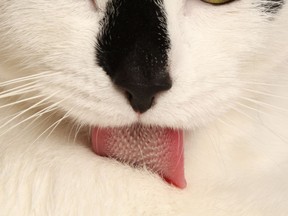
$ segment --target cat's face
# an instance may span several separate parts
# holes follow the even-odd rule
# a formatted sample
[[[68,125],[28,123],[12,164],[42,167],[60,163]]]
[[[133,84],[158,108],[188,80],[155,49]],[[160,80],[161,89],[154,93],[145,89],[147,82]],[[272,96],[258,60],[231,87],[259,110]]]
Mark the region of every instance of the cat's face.
[[[280,47],[286,36],[288,27],[284,20],[287,10],[284,4],[278,7],[279,1],[241,0],[222,5],[215,6],[198,0],[98,0],[94,2],[90,0],[21,0],[2,0],[0,7],[0,35],[4,35],[0,40],[0,56],[5,58],[5,70],[11,73],[0,74],[2,79],[7,80],[38,73],[37,88],[47,100],[53,102],[70,116],[85,124],[105,126],[114,126],[131,124],[137,121],[146,124],[185,128],[193,128],[210,121],[229,109],[245,94],[244,87],[253,81],[267,78],[267,73],[272,65],[270,59],[275,58],[274,64],[283,58],[284,53]],[[134,111],[124,90],[116,85],[119,79],[141,86],[143,84],[145,88],[138,90],[141,99],[150,88],[150,82],[160,86],[169,85],[165,89],[149,94],[150,99],[154,97],[152,107],[140,115]],[[130,19],[122,19],[124,14]],[[136,27],[139,23],[144,26]]]

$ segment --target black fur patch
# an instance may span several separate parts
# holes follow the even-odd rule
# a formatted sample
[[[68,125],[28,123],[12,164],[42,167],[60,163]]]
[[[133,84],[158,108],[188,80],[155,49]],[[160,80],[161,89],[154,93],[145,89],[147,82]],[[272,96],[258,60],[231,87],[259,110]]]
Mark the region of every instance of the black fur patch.
[[[278,12],[282,7],[284,4],[284,0],[262,0],[261,6],[263,9],[264,7],[263,12],[268,13],[274,14]]]
[[[170,41],[167,32],[167,27],[166,16],[162,6],[162,0],[111,0],[107,3],[105,16],[102,21],[102,28],[98,36],[96,51],[97,62],[113,80],[121,79],[130,84],[149,85],[149,82],[157,82],[168,76],[168,53],[170,46]]]

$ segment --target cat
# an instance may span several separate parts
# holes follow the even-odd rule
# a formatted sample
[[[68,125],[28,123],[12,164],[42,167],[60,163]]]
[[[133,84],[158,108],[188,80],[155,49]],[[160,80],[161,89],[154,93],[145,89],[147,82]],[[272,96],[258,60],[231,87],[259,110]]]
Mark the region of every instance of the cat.
[[[178,0],[49,0],[1,0],[0,8],[0,216],[46,215],[125,216],[129,215],[198,216],[257,216],[288,215],[288,113],[288,7],[285,0]],[[160,162],[154,163],[152,167],[135,166],[129,158],[125,161],[119,155],[125,151],[120,145],[123,136],[136,131],[141,135],[146,128],[148,134],[142,144],[148,140],[162,146],[175,146],[165,131],[171,130],[183,135],[183,146],[180,152],[184,168],[180,184],[170,172],[171,182],[162,178],[163,165],[174,161],[168,158],[161,166],[163,149],[160,149]],[[105,143],[116,147],[115,153],[105,151],[102,156],[96,148],[99,130],[109,131],[107,136],[118,140]],[[159,129],[165,132],[166,142],[158,134]],[[128,153],[136,161],[141,156]],[[161,173],[153,169],[159,165]],[[132,134],[131,142],[136,139]],[[127,131],[122,133],[121,128]]]

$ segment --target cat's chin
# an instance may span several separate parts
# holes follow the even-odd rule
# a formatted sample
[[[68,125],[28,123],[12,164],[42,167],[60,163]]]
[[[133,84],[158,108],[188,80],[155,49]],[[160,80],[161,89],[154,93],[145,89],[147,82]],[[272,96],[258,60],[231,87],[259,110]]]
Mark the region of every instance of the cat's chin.
[[[166,128],[155,126],[147,126],[137,123],[129,126],[119,127],[109,127],[105,128],[95,127],[92,132],[92,145],[94,152],[98,155],[112,158],[135,167],[142,167],[160,175],[163,179],[179,188],[186,188],[186,183],[184,175],[184,156],[183,137],[183,130],[177,129]]]

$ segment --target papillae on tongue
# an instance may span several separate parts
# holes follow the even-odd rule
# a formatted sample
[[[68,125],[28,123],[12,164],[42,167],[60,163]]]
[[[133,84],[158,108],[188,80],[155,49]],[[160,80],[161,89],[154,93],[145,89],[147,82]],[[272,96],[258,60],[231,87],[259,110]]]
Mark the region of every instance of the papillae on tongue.
[[[113,128],[94,128],[92,134],[92,141],[93,149],[97,155],[103,156],[116,159],[121,162],[126,163],[134,167],[144,167],[151,171],[160,175],[163,179],[179,188],[186,188],[186,183],[184,175],[183,136],[183,131],[157,127],[149,126],[145,126],[138,124],[132,125],[132,126]]]

